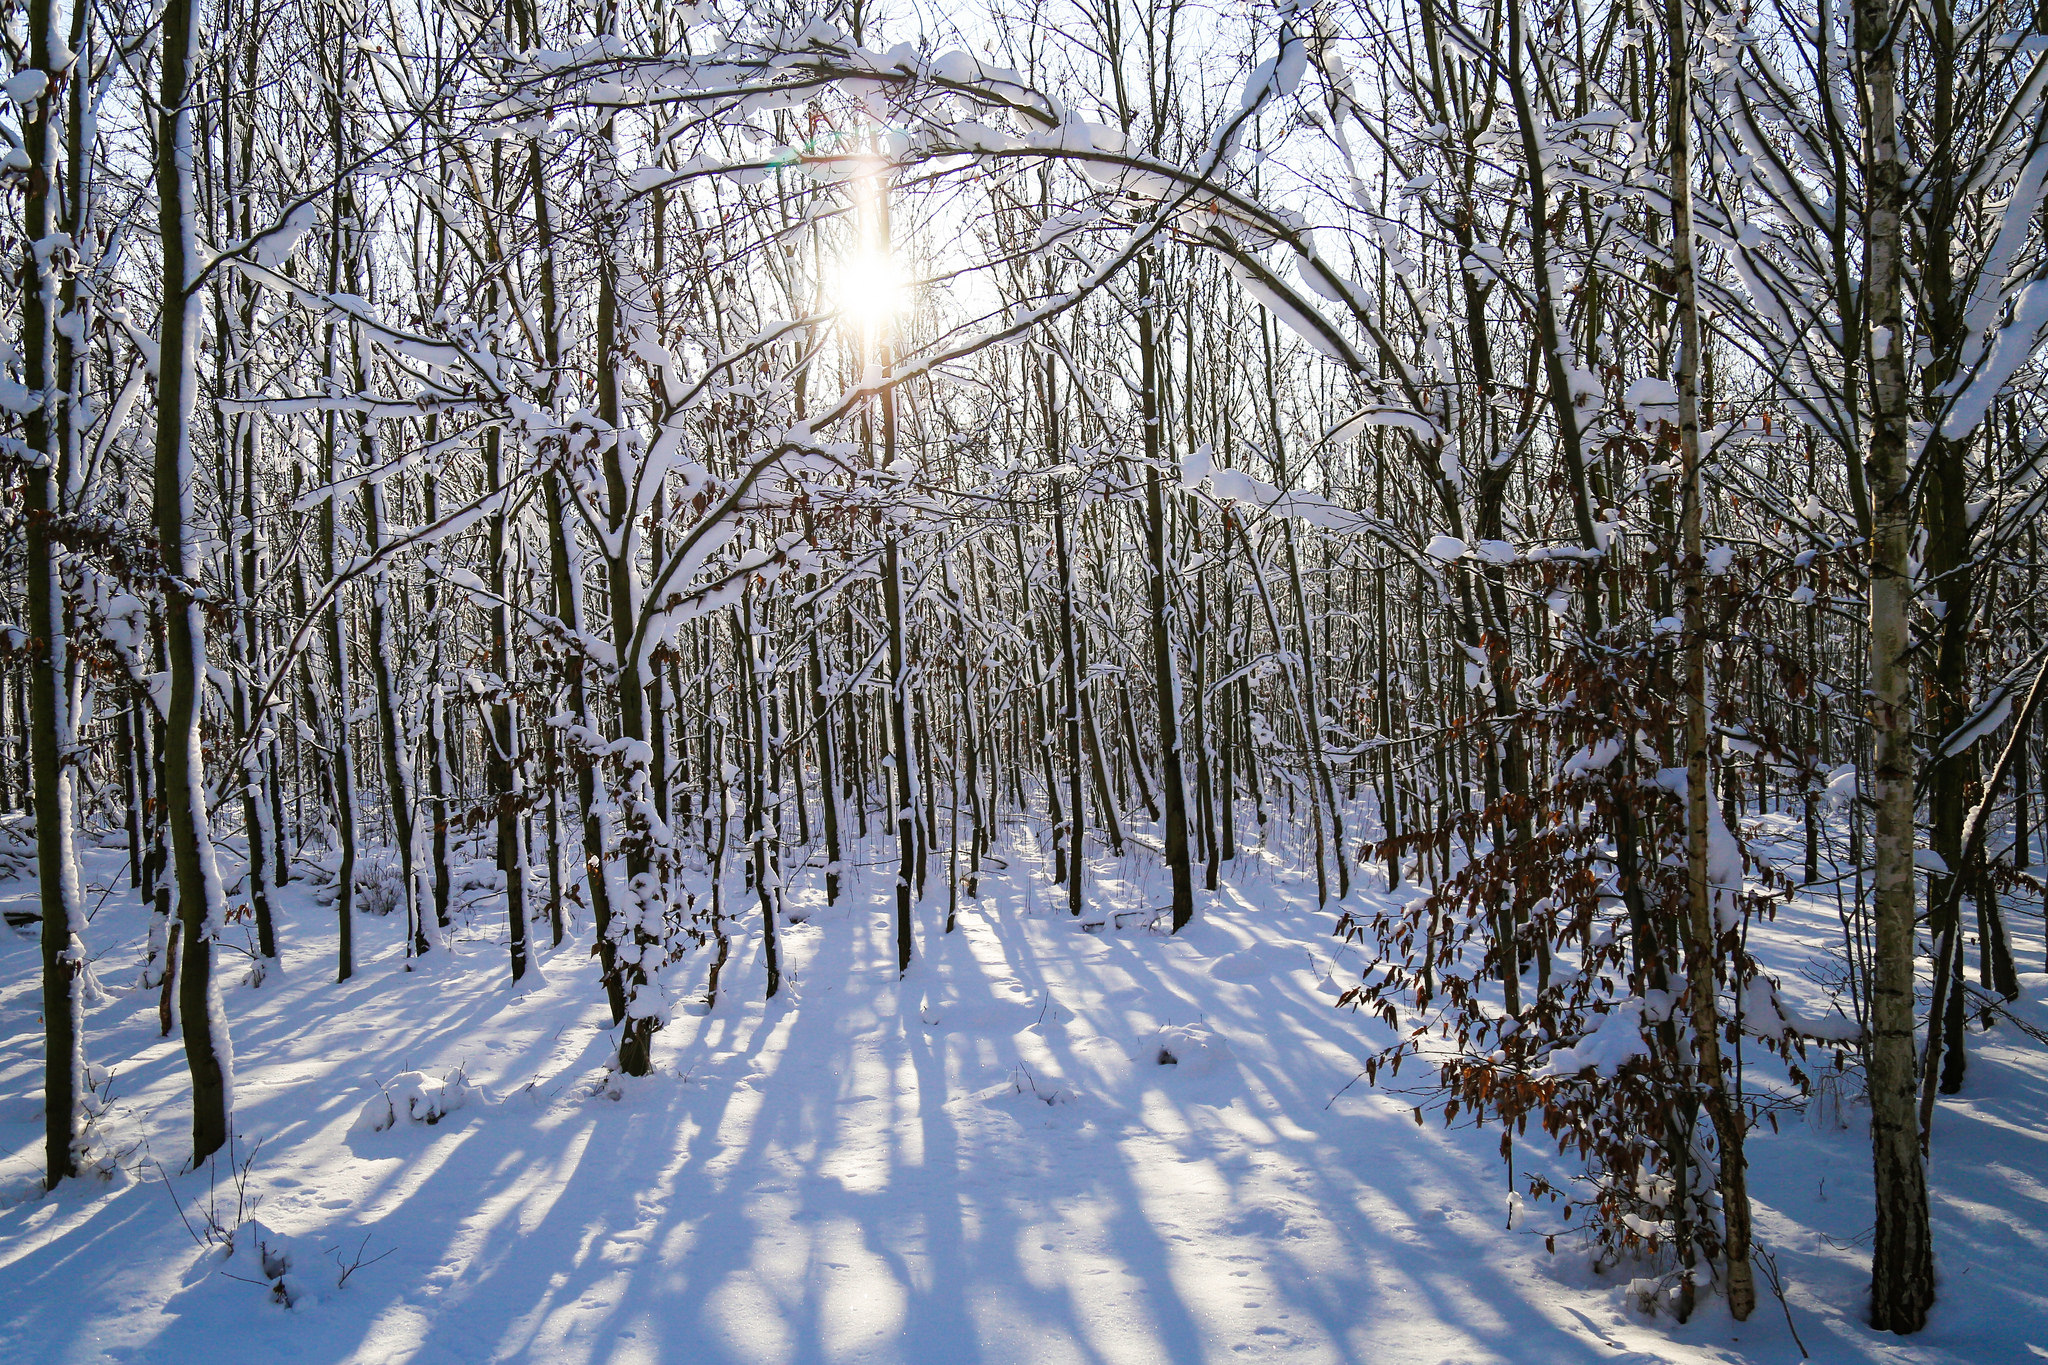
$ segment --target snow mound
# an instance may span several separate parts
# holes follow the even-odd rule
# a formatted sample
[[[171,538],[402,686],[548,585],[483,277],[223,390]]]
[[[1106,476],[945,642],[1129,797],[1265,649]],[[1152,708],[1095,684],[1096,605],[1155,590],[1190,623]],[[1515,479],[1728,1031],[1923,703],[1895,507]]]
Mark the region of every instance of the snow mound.
[[[1112,1094],[1122,1091],[1137,1072],[1137,1064],[1123,1044],[1108,1036],[1096,1034],[1079,1036],[1070,1045],[1071,1067],[1076,1079],[1086,1079],[1101,1093]]]
[[[1171,1025],[1160,1029],[1155,1039],[1154,1058],[1160,1067],[1172,1067],[1179,1076],[1210,1076],[1229,1066],[1233,1059],[1228,1043],[1208,1024]]]
[[[982,1098],[993,1103],[1026,1102],[1050,1106],[1075,1103],[1080,1097],[1079,1092],[1058,1079],[1038,1076],[1020,1063],[1005,1083],[982,1092]]]
[[[221,1271],[239,1280],[257,1282],[267,1287],[270,1301],[282,1307],[291,1308],[318,1302],[320,1295],[338,1288],[340,1277],[338,1263],[302,1248],[295,1240],[280,1233],[252,1217],[241,1223],[234,1232]]]
[[[1005,1080],[948,1101],[949,1109],[981,1108],[1001,1114],[1027,1128],[1086,1128],[1091,1122],[1084,1094],[1056,1074],[1045,1074],[1021,1063],[1013,1067]]]
[[[1854,764],[1843,764],[1832,769],[1827,779],[1822,801],[1823,808],[1834,813],[1851,808],[1857,792],[1858,777]]]
[[[382,1086],[378,1094],[367,1102],[350,1130],[352,1136],[381,1132],[393,1127],[402,1119],[418,1124],[435,1125],[452,1113],[472,1105],[486,1105],[496,1102],[486,1089],[471,1083],[460,1067],[438,1081],[419,1071],[404,1072]]]
[[[1260,945],[1223,955],[1214,960],[1209,970],[1209,976],[1222,981],[1243,984],[1270,979],[1277,971],[1276,965],[1269,950]]]
[[[1278,944],[1256,944],[1220,955],[1212,961],[1207,973],[1215,979],[1236,984],[1269,982],[1295,972],[1320,973],[1314,955],[1294,946]]]

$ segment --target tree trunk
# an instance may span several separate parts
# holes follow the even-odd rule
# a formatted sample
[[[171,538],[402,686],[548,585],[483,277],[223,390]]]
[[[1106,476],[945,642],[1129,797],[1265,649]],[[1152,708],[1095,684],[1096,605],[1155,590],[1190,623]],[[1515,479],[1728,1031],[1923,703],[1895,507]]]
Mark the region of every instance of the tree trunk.
[[[1901,1334],[1919,1331],[1935,1298],[1927,1190],[1914,1103],[1915,751],[1909,660],[1913,516],[1904,347],[1911,344],[1903,313],[1902,215],[1907,205],[1900,132],[1891,0],[1856,0],[1856,38],[1868,117],[1865,142],[1867,199],[1865,252],[1866,328],[1873,406],[1866,465],[1874,525],[1871,547],[1868,637],[1870,712],[1875,751],[1872,798],[1875,811],[1874,878],[1876,943],[1872,967],[1868,1077],[1876,1202],[1871,1325]]]
[[[1684,0],[1666,0],[1666,25],[1674,285],[1678,308],[1679,356],[1677,379],[1681,457],[1683,618],[1685,649],[1685,744],[1687,775],[1688,993],[1692,1014],[1697,1080],[1719,1141],[1728,1306],[1737,1321],[1747,1320],[1756,1303],[1750,1256],[1750,1209],[1746,1186],[1745,1121],[1738,1096],[1730,1096],[1721,1056],[1718,969],[1723,936],[1719,903],[1735,908],[1741,886],[1716,887],[1711,880],[1710,739],[1703,531],[1704,500],[1698,383],[1703,338],[1696,290],[1691,176],[1692,100]]]
[[[1166,513],[1160,466],[1162,455],[1162,414],[1154,334],[1151,259],[1149,251],[1139,257],[1137,280],[1141,379],[1140,398],[1144,435],[1150,641],[1159,721],[1160,779],[1163,801],[1161,828],[1165,859],[1172,878],[1172,930],[1177,933],[1191,921],[1193,910],[1193,879],[1188,847],[1185,792],[1180,733],[1180,686],[1169,603],[1170,566],[1166,530]]]
[[[26,415],[23,505],[27,612],[30,641],[28,726],[41,926],[43,1020],[46,1046],[44,1095],[46,1188],[78,1172],[87,1138],[82,986],[87,959],[80,935],[84,920],[72,846],[75,817],[65,770],[74,741],[66,678],[71,650],[55,522],[65,514],[61,406],[71,402],[57,353],[59,285],[47,253],[30,250],[22,300],[23,378],[40,403]],[[38,243],[57,232],[60,81],[65,73],[52,49],[55,22],[49,0],[29,0],[30,69],[44,73],[46,91],[26,109],[22,127],[31,169],[23,223],[25,240]]]
[[[193,1167],[227,1143],[232,1117],[232,1053],[213,969],[213,942],[224,920],[225,904],[208,822],[202,735],[201,693],[207,666],[203,615],[198,596],[202,568],[192,534],[194,489],[190,429],[197,405],[198,309],[191,277],[197,250],[190,70],[198,52],[197,0],[168,0],[162,16],[156,173],[165,298],[160,339],[159,396],[154,475],[154,519],[160,557],[167,572],[164,592],[170,684],[166,726],[164,794],[183,944],[178,990],[185,1049],[193,1086]]]

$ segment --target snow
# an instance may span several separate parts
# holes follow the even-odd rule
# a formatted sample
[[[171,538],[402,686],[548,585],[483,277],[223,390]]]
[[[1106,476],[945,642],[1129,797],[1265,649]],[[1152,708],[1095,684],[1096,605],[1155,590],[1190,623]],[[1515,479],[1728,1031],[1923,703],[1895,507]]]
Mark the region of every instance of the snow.
[[[463,1108],[492,1102],[488,1092],[471,1084],[460,1068],[439,1080],[417,1070],[404,1073],[384,1084],[364,1105],[350,1131],[352,1138],[390,1130],[401,1121],[435,1126]]]
[[[24,416],[35,411],[41,406],[42,398],[34,391],[0,373],[0,409],[17,416]]]
[[[1966,751],[2004,726],[2010,717],[2014,697],[2007,691],[1982,708],[1962,726],[1960,731],[1943,742],[1942,751],[1945,755],[1959,754]]]
[[[1823,794],[1823,805],[1833,811],[1846,811],[1854,801],[1858,788],[1858,774],[1853,764],[1841,764],[1830,770]]]
[[[1747,981],[1743,994],[1741,1022],[1745,1031],[1759,1037],[1776,1037],[1789,1034],[1825,1043],[1851,1044],[1861,1035],[1861,1027],[1853,1020],[1839,1014],[1810,1018],[1788,1004],[1767,977],[1759,975]]]
[[[1030,832],[1017,832],[953,935],[940,934],[944,884],[922,908],[917,962],[901,981],[893,972],[889,875],[856,876],[841,906],[826,908],[812,872],[793,875],[784,999],[765,1007],[751,938],[740,936],[717,1009],[679,1015],[657,1038],[655,1075],[628,1081],[605,1069],[612,1045],[585,924],[543,959],[544,981],[517,992],[506,983],[501,905],[488,888],[458,914],[448,948],[407,969],[394,919],[361,919],[356,977],[332,981],[333,928],[301,879],[278,893],[286,965],[256,989],[223,953],[224,995],[238,1053],[241,1183],[230,1164],[180,1175],[189,1110],[178,1040],[157,1035],[154,993],[127,985],[147,924],[121,881],[91,923],[91,946],[114,992],[90,1014],[89,1055],[113,1067],[115,1174],[40,1196],[36,944],[12,932],[0,939],[0,1360],[174,1362],[217,1357],[322,1361],[1057,1362],[1780,1362],[1797,1359],[1785,1312],[1817,1360],[1939,1364],[2032,1358],[2048,1348],[2048,1306],[2036,1270],[2048,1247],[2048,1058],[2000,1032],[1973,1038],[1970,1090],[1942,1104],[1933,1177],[1943,1296],[1925,1333],[1881,1338],[1860,1322],[1872,1210],[1862,1109],[1850,1099],[1750,1139],[1758,1234],[1788,1282],[1786,1310],[1767,1299],[1744,1325],[1711,1300],[1685,1327],[1643,1312],[1628,1289],[1640,1266],[1595,1274],[1547,1204],[1508,1213],[1496,1131],[1415,1123],[1409,1095],[1373,1089],[1358,1073],[1392,1033],[1332,1001],[1362,970],[1291,853],[1248,852],[1177,938],[1150,928],[1165,882],[1152,858],[1091,860],[1091,934],[1070,919]],[[1807,898],[1752,928],[1751,948],[1785,966],[1789,1011],[1828,1013],[1788,968],[1838,931],[1831,899]],[[1614,1067],[1640,1037],[1641,1001],[1626,999],[1552,1066]],[[1516,1147],[1517,1171],[1570,1176],[1533,1129]],[[358,1115],[402,1100],[441,1116],[367,1132]],[[123,872],[120,849],[83,850],[93,897]],[[2025,975],[2019,1012],[2048,1023],[2048,976]],[[0,885],[0,904],[33,897],[18,881]]]
[[[1325,356],[1356,369],[1356,359],[1334,325],[1317,313],[1305,302],[1264,280],[1237,261],[1231,261],[1231,272],[1241,288],[1274,315],[1277,320]]]
[[[1332,432],[1326,439],[1333,442],[1354,439],[1368,426],[1386,427],[1409,432],[1424,443],[1433,444],[1440,440],[1440,434],[1435,424],[1423,414],[1402,408],[1381,405],[1366,410],[1349,419]]]
[[[1556,1050],[1549,1055],[1545,1069],[1547,1074],[1568,1076],[1589,1069],[1611,1079],[1625,1063],[1648,1053],[1643,1031],[1644,1000],[1636,998],[1620,1002],[1597,1016],[1596,1025],[1572,1046]]]
[[[1633,380],[1623,394],[1623,406],[1636,412],[1646,420],[1661,420],[1675,423],[1678,419],[1678,394],[1675,386],[1668,381],[1650,375]]]
[[[1357,530],[1365,523],[1360,514],[1348,510],[1320,495],[1306,490],[1283,490],[1239,470],[1213,467],[1213,458],[1204,475],[1212,496],[1220,500],[1257,505],[1268,514],[1298,519],[1325,529],[1349,532]],[[1198,462],[1193,457],[1183,465],[1182,480],[1184,484]]]
[[[47,74],[41,70],[32,68],[20,71],[0,85],[0,91],[17,109],[22,109],[42,96],[48,85]]]
[[[1623,752],[1624,742],[1620,736],[1609,736],[1586,746],[1574,753],[1564,764],[1561,770],[1561,775],[1570,776],[1603,771]]]
[[[282,265],[302,238],[319,222],[319,208],[317,202],[309,201],[294,208],[278,225],[252,238],[248,245],[250,259],[258,266],[273,269]]]
[[[1741,846],[1723,820],[1720,804],[1710,800],[1707,804],[1708,865],[1707,872],[1710,883],[1718,889],[1737,891],[1744,886],[1745,870]]]

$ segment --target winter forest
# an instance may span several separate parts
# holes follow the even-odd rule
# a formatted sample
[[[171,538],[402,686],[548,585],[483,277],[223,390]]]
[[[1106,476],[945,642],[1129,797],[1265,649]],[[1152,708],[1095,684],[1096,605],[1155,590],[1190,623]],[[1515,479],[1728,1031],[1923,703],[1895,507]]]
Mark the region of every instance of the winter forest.
[[[2048,1353],[2047,623],[2040,538],[2048,477],[2048,14],[2031,0],[972,0],[271,0],[5,0],[0,48],[0,1355],[10,1360],[938,1362],[2017,1360]]]

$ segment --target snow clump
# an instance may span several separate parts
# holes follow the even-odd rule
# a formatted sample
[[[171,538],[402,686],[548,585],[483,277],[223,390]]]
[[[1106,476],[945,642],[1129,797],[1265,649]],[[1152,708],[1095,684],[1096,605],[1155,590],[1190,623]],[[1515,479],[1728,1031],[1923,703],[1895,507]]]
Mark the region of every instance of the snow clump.
[[[496,1102],[487,1090],[471,1083],[462,1069],[458,1068],[438,1081],[419,1071],[404,1072],[387,1083],[365,1105],[351,1129],[352,1136],[389,1130],[402,1119],[418,1124],[435,1125],[454,1112],[472,1105],[486,1105]]]

